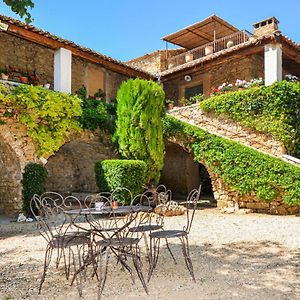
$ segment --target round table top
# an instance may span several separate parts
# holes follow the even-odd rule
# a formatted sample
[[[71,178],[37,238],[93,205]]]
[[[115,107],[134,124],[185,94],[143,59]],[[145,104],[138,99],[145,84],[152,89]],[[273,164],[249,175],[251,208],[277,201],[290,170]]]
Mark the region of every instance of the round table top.
[[[128,214],[134,212],[151,212],[154,208],[150,206],[139,205],[135,205],[137,206],[119,206],[118,208],[106,207],[102,207],[101,209],[97,210],[94,208],[90,208],[76,209],[65,211],[66,214],[72,215],[76,214],[77,215],[100,215],[121,214]]]

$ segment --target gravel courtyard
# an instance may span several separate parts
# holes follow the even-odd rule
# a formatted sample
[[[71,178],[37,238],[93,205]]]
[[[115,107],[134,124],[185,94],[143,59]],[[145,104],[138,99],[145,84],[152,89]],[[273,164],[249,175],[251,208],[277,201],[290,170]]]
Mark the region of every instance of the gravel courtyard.
[[[275,216],[260,214],[222,214],[218,209],[209,209],[197,210],[190,236],[190,248],[196,276],[196,283],[192,282],[181,255],[181,247],[175,239],[171,245],[178,260],[178,265],[174,264],[166,248],[162,246],[158,265],[149,284],[149,296],[146,295],[138,280],[132,285],[130,277],[127,272],[121,270],[119,266],[111,259],[108,277],[102,299],[239,299],[300,299],[300,217],[294,216]],[[45,243],[43,239],[37,232],[33,223],[17,224],[18,223],[0,224],[0,299],[78,299],[76,287],[70,287],[69,282],[65,280],[62,269],[50,268],[40,296],[38,294],[39,279],[42,271]],[[84,299],[96,299],[96,286],[95,279],[85,283],[84,294]],[[166,227],[173,228],[179,228],[185,224],[185,216],[165,218]]]

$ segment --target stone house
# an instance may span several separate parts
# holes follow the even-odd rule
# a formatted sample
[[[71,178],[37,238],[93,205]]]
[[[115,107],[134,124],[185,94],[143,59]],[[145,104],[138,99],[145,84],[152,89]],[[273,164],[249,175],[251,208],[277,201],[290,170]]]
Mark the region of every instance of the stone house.
[[[82,46],[75,44],[75,43],[56,36],[45,31],[24,23],[2,15],[0,15],[0,69],[7,65],[11,66],[19,70],[33,70],[37,76],[40,84],[50,83],[55,90],[66,92],[74,92],[84,85],[87,88],[88,94],[92,96],[100,89],[105,93],[107,102],[115,100],[117,90],[122,82],[130,77],[140,77],[149,79],[153,77],[147,72],[129,66],[119,61]]]
[[[247,80],[260,77],[264,78],[265,84],[269,85],[276,81],[282,80],[283,76],[290,74],[300,77],[300,45],[290,39],[279,31],[278,25],[279,21],[273,17],[254,24],[252,34],[245,30],[240,30],[217,16],[213,15],[203,20],[162,38],[167,44],[171,43],[181,47],[177,49],[157,51],[127,62],[128,65],[133,66],[160,76],[162,82],[168,98],[178,103],[179,98],[187,98],[198,93],[203,93],[207,96],[213,87],[217,87],[225,82],[235,83],[236,79]]]
[[[183,97],[189,97],[196,93],[202,92],[207,96],[212,87],[216,87],[224,82],[234,82],[238,79],[248,80],[258,77],[264,77],[266,85],[282,79],[285,74],[300,76],[300,45],[279,32],[277,18],[271,18],[255,24],[253,34],[238,29],[215,15],[162,38],[181,47],[176,49],[159,50],[124,63],[51,34],[47,32],[5,16],[0,16],[0,69],[7,64],[20,69],[33,69],[39,78],[41,84],[50,83],[55,90],[66,92],[74,92],[84,85],[91,96],[100,89],[106,94],[106,102],[115,100],[117,90],[121,82],[131,77],[159,80],[163,85],[168,98],[178,101]],[[93,192],[97,190],[94,177],[94,161],[114,157],[114,150],[107,137],[87,134],[69,141],[53,156],[49,158],[45,165],[49,173],[46,189],[69,193],[80,192]],[[0,127],[0,213],[14,213],[20,210],[22,205],[22,175],[25,165],[29,162],[39,162],[33,141],[27,136],[25,127],[12,120],[6,120],[6,124]],[[209,172],[203,165],[194,163],[192,155],[186,151],[179,145],[169,142],[166,146],[166,156],[164,169],[162,175],[162,181],[177,194],[185,194],[205,180],[211,185]]]

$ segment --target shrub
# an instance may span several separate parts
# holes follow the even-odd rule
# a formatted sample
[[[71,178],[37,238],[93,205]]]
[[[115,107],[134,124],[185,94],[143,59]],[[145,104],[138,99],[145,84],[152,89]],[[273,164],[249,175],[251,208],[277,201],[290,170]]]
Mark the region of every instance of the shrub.
[[[290,205],[296,204],[300,206],[300,168],[296,166],[289,164],[281,160],[262,153],[232,141],[216,136],[196,127],[178,120],[173,117],[167,116],[164,120],[164,128],[166,137],[176,137],[176,139],[183,140],[184,145],[192,149],[195,161],[202,162],[211,169],[211,171],[219,175],[228,186],[242,195],[253,193],[260,199],[264,201],[271,201],[277,197],[280,191],[283,193],[283,198],[284,202]]]
[[[215,113],[219,115],[222,114],[243,125],[266,134],[270,134],[284,145],[288,149],[288,153],[300,157],[300,83],[283,81],[277,82],[270,86],[254,87],[244,91],[239,91],[213,97],[205,100],[201,102],[200,107],[205,111]]]
[[[82,114],[80,118],[80,122],[83,128],[86,129],[93,131],[97,129],[98,127],[103,129],[107,129],[108,127],[109,116],[105,104],[101,101],[93,99],[82,99]]]
[[[165,108],[164,101],[165,95],[161,86],[154,82],[140,79],[130,79],[122,84],[117,94],[117,115],[116,130],[114,138],[118,145],[119,152],[122,157],[129,159],[135,159],[142,160],[147,164],[146,180],[148,184],[151,181],[158,182],[160,177],[160,172],[163,168],[164,148],[162,118],[165,113]]]
[[[31,215],[30,206],[30,201],[34,194],[38,194],[39,195],[45,192],[45,184],[47,176],[47,171],[42,165],[34,163],[30,163],[26,165],[23,175],[23,181],[22,179],[23,187],[23,210],[26,215]]]
[[[105,160],[101,161],[98,161],[95,166],[96,177],[96,181],[98,186],[101,191],[112,191],[118,187],[124,187],[130,190],[134,196],[138,194],[142,191],[143,184],[145,183],[145,177],[146,165],[143,161],[137,160]]]

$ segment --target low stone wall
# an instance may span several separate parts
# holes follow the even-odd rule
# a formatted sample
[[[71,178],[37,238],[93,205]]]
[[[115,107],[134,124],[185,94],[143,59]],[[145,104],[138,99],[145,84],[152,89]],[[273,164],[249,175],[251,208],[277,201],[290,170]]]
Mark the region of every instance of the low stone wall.
[[[223,209],[229,208],[229,212],[234,212],[240,209],[248,209],[251,211],[261,213],[267,213],[281,215],[295,214],[300,213],[300,206],[292,206],[285,204],[282,198],[282,195],[280,195],[274,200],[270,202],[266,202],[259,199],[253,194],[247,195],[240,195],[237,191],[233,191],[224,184],[221,178],[218,178],[213,175],[211,176],[215,199],[217,200],[217,204],[218,208]]]
[[[281,146],[280,142],[276,141],[270,136],[265,135],[261,133],[249,130],[236,123],[232,121],[212,114],[208,114],[199,109],[199,104],[196,104],[188,106],[172,109],[174,110],[169,111],[169,114],[183,121],[188,123],[199,127],[213,134],[241,143],[254,149],[278,157],[282,157],[282,155],[286,153],[286,149]]]

